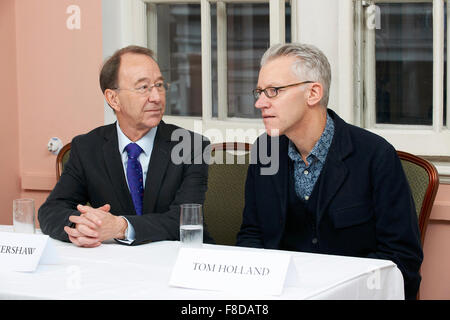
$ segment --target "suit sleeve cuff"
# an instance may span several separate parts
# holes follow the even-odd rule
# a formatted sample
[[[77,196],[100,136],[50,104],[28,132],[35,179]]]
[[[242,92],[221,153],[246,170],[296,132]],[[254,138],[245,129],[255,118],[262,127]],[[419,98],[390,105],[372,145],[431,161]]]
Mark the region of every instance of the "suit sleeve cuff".
[[[127,228],[125,231],[125,235],[124,239],[114,239],[117,241],[121,243],[131,245],[135,240],[135,232],[134,228],[130,222],[123,216],[120,217],[124,218],[127,222]]]

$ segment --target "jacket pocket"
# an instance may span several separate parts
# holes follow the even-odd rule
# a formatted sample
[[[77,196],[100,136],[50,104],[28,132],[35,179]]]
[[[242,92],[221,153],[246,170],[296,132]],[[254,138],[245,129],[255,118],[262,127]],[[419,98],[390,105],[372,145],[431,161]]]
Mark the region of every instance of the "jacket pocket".
[[[344,228],[353,226],[361,224],[366,222],[371,219],[372,215],[372,210],[371,206],[367,203],[360,203],[354,205],[350,207],[342,208],[337,209],[331,212],[330,213],[333,224],[335,228]]]

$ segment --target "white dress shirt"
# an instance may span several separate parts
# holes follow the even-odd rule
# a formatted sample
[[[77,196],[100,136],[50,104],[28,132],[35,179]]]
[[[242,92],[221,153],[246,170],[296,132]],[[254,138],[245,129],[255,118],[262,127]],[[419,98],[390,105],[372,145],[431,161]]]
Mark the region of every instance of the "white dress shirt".
[[[143,175],[143,184],[144,188],[150,160],[154,144],[154,142],[157,130],[157,127],[153,127],[146,135],[134,143],[138,144],[142,148],[143,152],[139,155],[138,160],[141,164]],[[116,122],[116,125],[118,137],[118,145],[121,156],[125,177],[128,185],[127,172],[128,154],[125,148],[128,144],[133,142],[122,132],[118,122]],[[128,226],[125,232],[125,239],[116,239],[116,240],[127,244],[131,244],[135,239],[135,232],[134,228],[131,224],[126,218],[122,216],[127,222]]]

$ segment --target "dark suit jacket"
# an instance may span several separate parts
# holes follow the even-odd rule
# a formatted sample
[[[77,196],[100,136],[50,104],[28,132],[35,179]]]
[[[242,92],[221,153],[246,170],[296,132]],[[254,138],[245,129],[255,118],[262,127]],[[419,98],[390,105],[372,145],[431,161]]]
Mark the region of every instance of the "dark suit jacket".
[[[330,254],[387,259],[396,263],[403,275],[405,283],[405,297],[413,299],[416,295],[421,279],[419,271],[423,257],[420,240],[416,212],[408,183],[395,149],[384,139],[363,129],[347,124],[332,111],[327,110],[335,123],[335,133],[325,163],[318,181],[318,205],[315,213],[317,242],[317,252]],[[288,202],[288,137],[280,136],[279,153],[280,168],[275,175],[261,175],[260,170],[263,166],[260,162],[249,165],[245,194],[245,205],[242,224],[237,240],[237,245],[275,249],[279,248],[285,226]],[[268,139],[269,149],[275,138],[271,138],[264,134],[258,139]],[[313,239],[303,239],[300,241],[310,241]]]
[[[58,182],[46,201],[39,209],[38,216],[41,230],[53,238],[69,242],[68,236],[62,228],[71,224],[68,216],[81,214],[76,210],[76,205],[88,203],[93,207],[98,207],[108,203],[111,207],[110,213],[126,217],[134,227],[136,239],[134,245],[150,241],[171,240],[179,240],[179,205],[183,203],[203,203],[207,186],[208,165],[203,161],[203,150],[209,143],[199,135],[161,121],[158,127],[145,184],[142,216],[137,216],[126,181],[122,162],[118,147],[116,124],[99,127],[86,134],[75,137],[72,142],[70,157]],[[177,128],[183,137],[190,137],[191,143],[189,152],[183,154],[184,163],[176,164],[171,161],[171,151],[179,142],[171,140],[171,135]],[[205,228],[204,232],[205,242],[213,242]],[[177,154],[182,154],[179,144],[176,148]]]

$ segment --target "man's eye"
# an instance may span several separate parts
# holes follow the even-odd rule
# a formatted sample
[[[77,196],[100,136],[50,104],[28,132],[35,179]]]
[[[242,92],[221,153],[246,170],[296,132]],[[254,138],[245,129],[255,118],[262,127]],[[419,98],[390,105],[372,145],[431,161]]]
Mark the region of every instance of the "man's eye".
[[[268,88],[266,90],[270,96],[278,94],[277,93],[277,89],[272,87]]]
[[[155,83],[154,86],[157,88],[159,88],[163,86],[163,82],[157,82],[159,83]]]
[[[141,86],[137,88],[136,87],[136,91],[138,91],[140,93],[145,93],[148,89],[148,85],[145,85]]]

